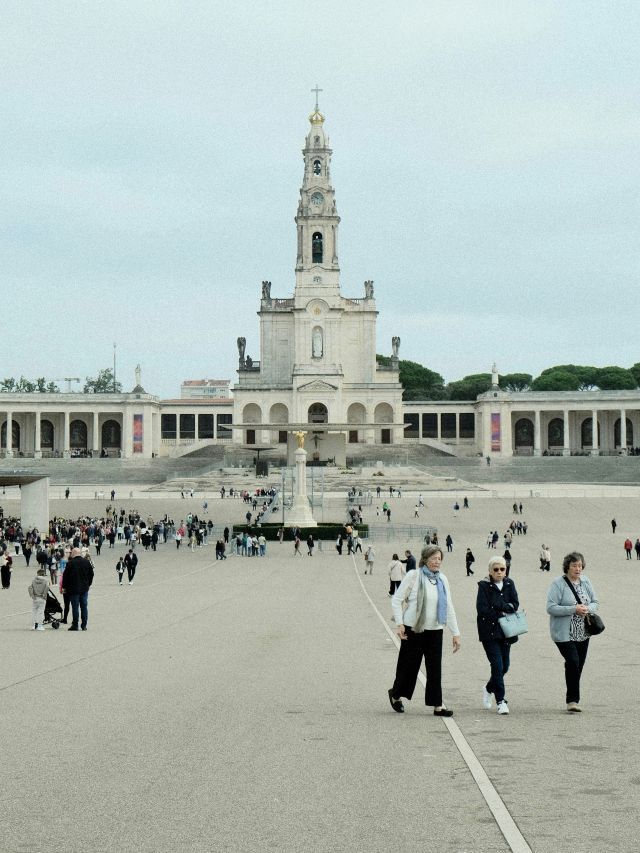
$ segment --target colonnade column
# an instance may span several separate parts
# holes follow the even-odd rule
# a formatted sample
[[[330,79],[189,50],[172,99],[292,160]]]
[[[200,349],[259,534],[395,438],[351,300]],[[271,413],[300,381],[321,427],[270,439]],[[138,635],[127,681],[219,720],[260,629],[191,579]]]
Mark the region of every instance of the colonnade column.
[[[92,452],[94,456],[99,455],[99,439],[98,435],[99,423],[99,416],[98,412],[94,411],[93,414],[92,437]]]
[[[13,435],[13,429],[12,412],[7,410],[6,431],[6,457],[13,457],[13,443],[12,439]]]
[[[626,419],[626,409],[620,409],[620,418],[621,422],[620,429],[620,445],[623,453],[626,453],[627,449],[627,442]]]
[[[67,409],[63,414],[63,457],[68,458],[70,455],[70,421],[69,412]]]
[[[598,434],[598,425],[597,412],[594,408],[592,411],[592,444],[591,455],[599,455]]]
[[[570,426],[569,411],[565,409],[563,412],[564,423],[563,436],[563,456],[570,456],[571,451],[570,432]]]
[[[35,413],[35,428],[34,451],[34,458],[42,458],[41,443],[41,414],[38,410]]]
[[[535,410],[534,415],[534,446],[533,450],[534,456],[541,456],[541,414],[539,410]]]
[[[129,410],[125,409],[122,414],[123,429],[122,432],[122,458],[130,458],[132,454],[133,432],[132,416]],[[178,425],[178,437],[179,435],[179,423]]]

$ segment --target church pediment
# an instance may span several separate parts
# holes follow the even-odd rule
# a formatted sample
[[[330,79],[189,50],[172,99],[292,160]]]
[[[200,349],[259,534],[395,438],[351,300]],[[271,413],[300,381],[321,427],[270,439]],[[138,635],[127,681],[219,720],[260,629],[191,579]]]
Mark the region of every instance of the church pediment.
[[[328,383],[320,380],[317,380],[298,386],[298,392],[331,393],[338,390],[337,386]]]

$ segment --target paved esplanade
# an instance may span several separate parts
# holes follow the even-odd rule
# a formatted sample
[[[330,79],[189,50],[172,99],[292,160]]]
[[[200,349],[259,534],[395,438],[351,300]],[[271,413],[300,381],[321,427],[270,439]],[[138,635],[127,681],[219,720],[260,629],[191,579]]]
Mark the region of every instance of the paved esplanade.
[[[312,557],[294,557],[292,544],[270,544],[267,558],[215,560],[213,545],[193,553],[169,543],[155,554],[142,551],[134,586],[117,587],[114,552],[103,546],[91,595],[89,632],[29,632],[30,602],[25,589],[34,572],[18,556],[10,590],[0,594],[2,754],[3,793],[0,814],[1,851],[371,851],[412,850],[486,853],[510,849],[445,722],[424,709],[420,690],[404,715],[393,714],[385,694],[393,679],[396,650],[376,608],[389,625],[386,563],[407,544],[378,542],[374,577],[363,577],[363,558],[338,557],[332,548]],[[425,495],[424,519],[437,524],[442,539],[451,531],[455,551],[444,556],[463,635],[462,651],[453,657],[446,637],[444,687],[466,750],[474,753],[531,850],[541,853],[638,850],[639,759],[637,589],[640,561],[625,561],[622,540],[640,535],[639,499],[524,499],[528,537],[513,537],[513,573],[532,631],[515,646],[506,688],[512,714],[504,718],[480,708],[480,692],[488,667],[475,631],[475,590],[490,554],[485,543],[488,530],[503,531],[512,516],[511,500],[475,499],[454,518],[452,500]],[[607,630],[592,641],[583,682],[583,714],[565,713],[562,659],[549,638],[544,603],[549,580],[558,574],[561,555],[575,546],[584,550]],[[243,504],[210,500],[212,516],[244,513]],[[414,497],[394,501],[394,518],[412,520]],[[552,546],[552,574],[538,571],[540,542]],[[476,555],[475,578],[465,578],[464,551],[469,544]],[[80,512],[77,502],[56,505],[52,511]],[[160,502],[133,501],[143,514]],[[614,537],[608,521],[615,516],[620,527]]]

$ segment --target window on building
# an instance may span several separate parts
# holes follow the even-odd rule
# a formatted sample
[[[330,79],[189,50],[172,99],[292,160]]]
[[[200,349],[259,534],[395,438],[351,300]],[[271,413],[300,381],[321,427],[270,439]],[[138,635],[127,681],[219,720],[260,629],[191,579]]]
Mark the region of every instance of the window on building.
[[[323,238],[321,232],[315,232],[312,237],[312,263],[323,263]]]
[[[180,414],[180,440],[191,440],[195,439],[195,414]]]
[[[214,414],[198,414],[198,439],[214,439]]]
[[[232,430],[229,428],[232,423],[232,414],[217,414],[217,438],[229,440],[232,436]]]
[[[358,441],[359,435],[358,430],[349,430],[348,435],[348,439],[349,443],[355,444],[359,442]]]
[[[409,425],[404,429],[404,436],[408,438],[419,438],[419,413],[404,413],[404,423]]]
[[[313,172],[316,176],[321,174],[321,169],[322,165],[320,160],[316,159],[313,163]]]
[[[424,438],[437,438],[437,413],[423,413],[422,418],[422,434]]]
[[[168,440],[175,440],[177,436],[177,418],[176,414],[161,414],[161,438]]]
[[[459,437],[462,439],[475,439],[475,416],[473,412],[468,413],[460,413],[459,418]]]
[[[281,444],[287,444],[287,435],[288,435],[286,430],[282,430],[278,432],[278,443]]]
[[[441,419],[441,439],[456,439],[456,417],[455,413],[441,413],[440,417]]]

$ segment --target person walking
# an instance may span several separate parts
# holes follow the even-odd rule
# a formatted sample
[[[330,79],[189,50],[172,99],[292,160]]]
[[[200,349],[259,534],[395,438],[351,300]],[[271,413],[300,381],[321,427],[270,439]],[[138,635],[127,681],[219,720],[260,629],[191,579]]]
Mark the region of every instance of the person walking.
[[[506,567],[506,577],[509,577],[511,565],[512,557],[510,550],[507,547],[504,552],[503,557],[505,561]]]
[[[501,616],[516,612],[520,606],[514,582],[506,576],[506,563],[503,557],[494,557],[489,562],[489,577],[479,581],[476,604],[478,636],[490,665],[490,678],[483,688],[482,703],[484,708],[491,709],[494,697],[499,715],[509,715],[509,708],[505,696],[504,678],[510,667],[510,646],[517,641],[518,637],[506,638],[498,621]]]
[[[294,556],[297,555],[301,556],[300,548],[301,542],[301,541],[298,535],[296,534],[294,542]]]
[[[590,581],[583,573],[586,563],[583,555],[576,551],[566,555],[563,561],[563,576],[557,578],[552,582],[547,595],[547,612],[550,617],[550,634],[565,662],[566,702],[567,711],[571,713],[580,712],[580,681],[589,648],[589,637],[585,628],[585,616],[589,613],[596,613],[599,604],[595,591]],[[581,602],[577,604],[576,595]]]
[[[405,574],[405,568],[402,561],[399,560],[398,554],[394,553],[388,568],[389,572],[390,586],[388,595],[392,596],[400,585],[401,582]]]
[[[388,697],[393,710],[398,713],[404,713],[403,697],[411,700],[423,658],[425,662],[426,674],[425,705],[434,707],[434,716],[452,717],[454,712],[443,704],[441,678],[443,635],[444,628],[448,627],[452,635],[454,653],[460,649],[461,644],[460,635],[448,580],[440,571],[444,554],[438,546],[429,545],[422,549],[419,567],[412,572],[408,572],[393,596],[391,602],[398,637],[401,641],[394,684],[388,691]]]
[[[612,533],[615,534],[617,523],[615,518],[613,518],[612,520],[611,518],[611,523]]]
[[[375,551],[372,545],[368,545],[367,549],[364,556],[365,560],[365,569],[364,574],[372,575],[373,571],[375,556]]]
[[[88,594],[94,578],[93,566],[90,560],[81,555],[81,548],[73,548],[62,577],[62,592],[69,595],[72,612],[72,623],[68,631],[79,631],[79,621],[81,630],[87,630],[88,616]]]
[[[637,558],[637,560],[640,560],[640,538],[637,538],[634,546]]]
[[[121,556],[116,563],[116,571],[118,575],[118,581],[119,585],[122,585],[122,580],[125,569],[124,559]]]
[[[447,548],[447,552],[452,552],[453,550],[453,540],[450,534],[448,534],[445,540],[446,548]]]
[[[549,547],[543,543],[539,554],[540,564],[540,571],[550,571],[550,562],[551,556]]]
[[[49,586],[49,582],[46,576],[46,568],[40,564],[37,569],[36,575],[29,586],[28,591],[32,601],[32,614],[33,630],[44,631],[44,621],[45,605]]]
[[[314,541],[313,537],[311,533],[309,533],[306,542],[308,550],[308,556],[312,557],[313,555],[314,545]]]
[[[124,558],[124,564],[127,570],[129,585],[132,585],[135,577],[138,560],[137,555],[133,549],[129,549]]]
[[[624,549],[626,553],[626,559],[631,560],[632,558],[631,553],[633,548],[633,544],[630,538],[626,538],[624,542]]]
[[[405,574],[416,569],[416,558],[408,548],[405,552],[405,559],[400,561],[405,567]]]
[[[12,562],[12,557],[5,552],[0,557],[0,574],[2,589],[9,589],[11,584]]]
[[[470,548],[467,546],[465,557],[466,573],[467,577],[474,574],[473,570],[471,568],[472,564],[475,562],[475,558]]]

